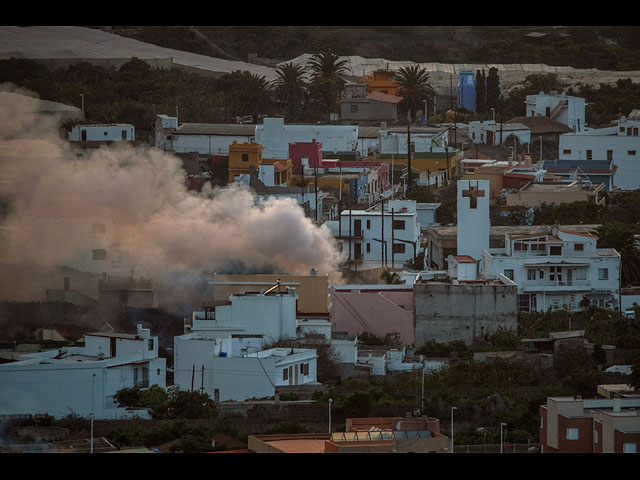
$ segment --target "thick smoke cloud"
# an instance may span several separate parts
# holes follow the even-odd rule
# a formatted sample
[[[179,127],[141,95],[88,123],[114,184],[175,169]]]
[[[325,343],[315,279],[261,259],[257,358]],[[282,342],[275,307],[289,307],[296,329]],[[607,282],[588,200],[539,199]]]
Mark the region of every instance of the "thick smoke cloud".
[[[9,263],[29,260],[43,266],[62,265],[92,265],[90,254],[99,240],[109,256],[106,261],[119,258],[129,271],[154,280],[159,304],[168,308],[202,299],[202,289],[214,271],[221,269],[227,271],[235,265],[242,265],[242,272],[308,273],[311,267],[337,281],[339,276],[334,267],[338,254],[329,234],[313,224],[293,199],[274,199],[257,207],[247,186],[213,190],[208,183],[201,192],[188,191],[185,185],[185,174],[178,158],[152,148],[124,146],[103,147],[79,157],[60,135],[55,120],[37,113],[33,98],[0,93],[0,116],[3,120],[0,137],[0,195],[9,201],[9,213],[0,225],[4,241],[0,253],[0,262]],[[96,223],[106,226],[106,233],[98,237],[92,229]]]

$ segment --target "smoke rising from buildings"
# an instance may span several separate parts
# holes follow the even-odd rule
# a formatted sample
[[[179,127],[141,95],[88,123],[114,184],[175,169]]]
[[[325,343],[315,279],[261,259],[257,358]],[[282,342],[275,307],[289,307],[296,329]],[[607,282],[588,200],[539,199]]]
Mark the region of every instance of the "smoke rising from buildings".
[[[185,173],[178,158],[152,148],[123,145],[102,147],[80,157],[59,134],[56,120],[37,113],[32,98],[1,93],[0,112],[3,123],[0,135],[0,195],[9,205],[7,217],[0,219],[1,236],[0,263],[28,261],[44,266],[67,265],[82,270],[84,265],[95,271],[95,259],[90,256],[97,247],[106,251],[106,263],[154,280],[159,305],[168,308],[191,301],[198,303],[203,297],[202,287],[215,271],[241,265],[244,272],[271,270],[275,273],[306,274],[312,267],[336,280],[339,276],[334,267],[337,255],[330,235],[314,225],[293,198],[273,199],[257,207],[248,187],[236,186],[214,190],[208,185],[200,192],[189,191],[185,184]]]

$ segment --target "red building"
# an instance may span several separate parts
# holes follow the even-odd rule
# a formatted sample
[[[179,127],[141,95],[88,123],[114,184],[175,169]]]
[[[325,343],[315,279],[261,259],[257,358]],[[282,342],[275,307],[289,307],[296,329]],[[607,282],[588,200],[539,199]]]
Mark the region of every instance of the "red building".
[[[322,167],[322,144],[314,139],[310,142],[295,142],[289,144],[289,157],[292,161],[292,175],[301,175],[303,172],[303,165],[310,168],[318,167],[318,168]]]
[[[547,405],[540,405],[540,442],[543,453],[638,453],[640,449],[640,397],[623,398],[583,399],[579,397],[547,397]]]

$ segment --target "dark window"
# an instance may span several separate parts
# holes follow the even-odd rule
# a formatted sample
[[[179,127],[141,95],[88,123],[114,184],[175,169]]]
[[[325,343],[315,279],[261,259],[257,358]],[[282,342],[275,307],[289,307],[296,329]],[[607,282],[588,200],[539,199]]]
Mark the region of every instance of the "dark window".
[[[244,162],[248,162],[249,160],[249,155],[245,153],[241,154],[241,160]]]
[[[366,228],[369,229],[371,228],[371,224],[369,219],[367,219],[366,222]]]
[[[607,150],[607,160],[609,161],[613,160],[613,151],[611,150]]]
[[[366,252],[369,253],[370,253],[370,243],[367,243],[366,246]]]
[[[550,255],[562,255],[562,247],[560,246],[550,246]]]
[[[628,150],[628,155],[631,156],[635,156],[636,154],[636,150],[630,150],[629,152]]]
[[[514,275],[514,270],[512,269],[505,269],[504,272],[504,276],[508,278],[513,281]]]
[[[393,229],[396,230],[404,230],[405,228],[405,221],[403,220],[394,220],[393,225]]]
[[[397,243],[393,245],[393,253],[405,253],[405,244],[401,243]]]
[[[153,339],[149,339],[148,342],[148,349],[149,351],[153,350],[154,346],[154,341]]]
[[[588,160],[592,160],[592,150],[587,150],[586,153],[586,159]]]
[[[356,104],[351,104],[350,107],[350,112],[353,113],[358,113],[358,105]]]
[[[286,367],[283,371],[283,380],[288,380],[288,370]]]
[[[584,251],[584,244],[580,243],[575,243],[574,246],[574,250],[577,251]]]
[[[571,150],[569,149],[563,149],[563,154],[571,154]]]
[[[93,255],[93,260],[105,260],[106,258],[106,251],[103,249],[94,249],[92,253]]]

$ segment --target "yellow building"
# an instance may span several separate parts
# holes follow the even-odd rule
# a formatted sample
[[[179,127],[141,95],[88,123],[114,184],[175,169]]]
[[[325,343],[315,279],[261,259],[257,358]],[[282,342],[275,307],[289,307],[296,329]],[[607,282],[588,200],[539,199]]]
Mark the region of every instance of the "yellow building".
[[[267,184],[280,185],[288,183],[292,176],[292,161],[289,159],[266,159],[262,158],[262,152],[264,148],[261,144],[253,142],[247,142],[239,144],[235,141],[229,147],[229,162],[228,171],[230,183],[234,181],[237,176],[242,175],[249,174],[251,167],[254,167],[256,171],[260,171],[260,165],[273,165],[273,179],[268,180]]]
[[[499,197],[503,187],[504,179],[504,175],[507,169],[506,167],[496,166],[482,166],[476,168],[473,173],[465,173],[462,178],[465,180],[488,180],[490,183],[490,194],[489,196],[490,200],[494,200]]]
[[[412,170],[417,170],[421,172],[428,171],[432,173],[439,171],[444,171],[449,170],[448,178],[454,178],[459,172],[458,164],[461,158],[461,151],[457,150],[453,150],[448,152],[448,159],[445,153],[418,152],[411,155],[411,164]],[[394,154],[392,159],[392,154],[380,154],[377,159],[388,161],[389,165],[393,164],[395,166],[402,165],[407,166],[408,162],[407,155]]]
[[[239,145],[235,140],[229,147],[229,162],[228,171],[230,184],[234,181],[236,176],[248,174],[252,165],[257,171],[262,161],[262,152],[264,148],[262,145],[252,142],[246,142]]]
[[[397,95],[398,89],[398,84],[393,79],[393,72],[387,71],[376,71],[371,75],[362,77],[362,81],[366,84],[366,93],[368,94],[374,92],[392,95]]]
[[[291,275],[269,274],[214,274],[213,285],[213,301],[228,301],[230,295],[248,292],[256,292],[265,291],[272,286],[276,285],[279,279],[282,284],[297,284],[295,285],[282,285],[283,290],[288,286],[296,290],[298,297],[298,304],[297,309],[300,314],[329,314],[328,275]]]

